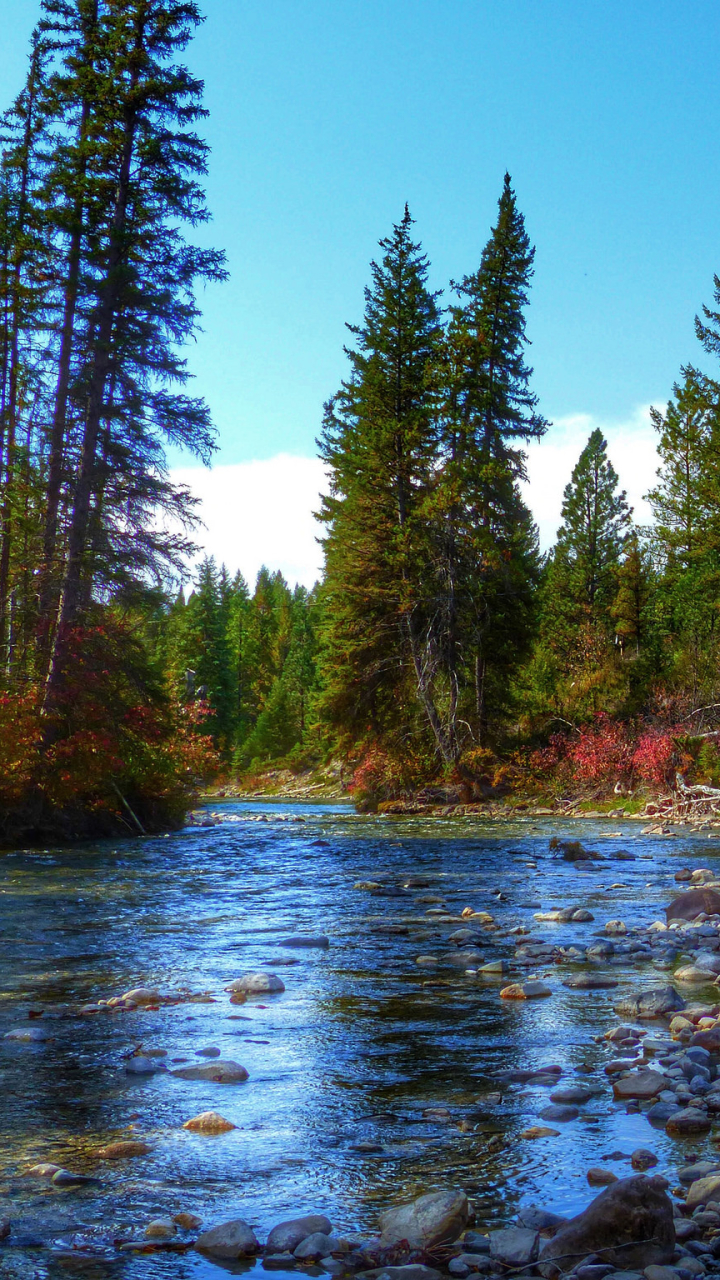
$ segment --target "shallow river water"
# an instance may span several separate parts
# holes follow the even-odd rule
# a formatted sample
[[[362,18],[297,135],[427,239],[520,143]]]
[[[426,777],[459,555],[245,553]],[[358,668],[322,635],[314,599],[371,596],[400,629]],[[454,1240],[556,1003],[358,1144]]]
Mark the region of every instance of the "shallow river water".
[[[536,968],[554,989],[550,999],[516,1002],[500,1001],[500,982],[482,981],[453,966],[447,940],[458,924],[426,914],[444,905],[454,918],[466,907],[492,912],[502,931],[524,924],[538,937],[587,946],[612,917],[643,924],[664,916],[678,867],[718,866],[719,842],[700,835],[670,839],[643,835],[638,823],[568,823],[530,818],[502,825],[477,819],[361,817],[345,806],[226,804],[223,824],[137,842],[0,854],[0,1037],[37,1009],[52,1038],[36,1045],[0,1040],[0,1215],[13,1217],[12,1247],[0,1248],[0,1276],[30,1257],[38,1275],[55,1274],[53,1256],[75,1232],[142,1231],[150,1219],[189,1210],[208,1226],[238,1216],[252,1223],[260,1237],[276,1222],[311,1211],[327,1213],[337,1230],[373,1230],[380,1209],[425,1191],[459,1185],[472,1197],[479,1226],[509,1223],[520,1205],[535,1202],[562,1213],[577,1212],[591,1197],[584,1174],[606,1154],[650,1145],[660,1158],[658,1173],[677,1169],[678,1144],[614,1103],[603,1069],[608,1053],[592,1039],[618,1022],[612,1006],[623,992],[669,981],[652,964],[613,966],[618,988],[591,992],[564,988],[567,969]],[[603,1092],[555,1137],[532,1141],[518,1138],[548,1102],[549,1086],[514,1085],[497,1102],[495,1072],[547,1064],[562,1066],[564,1084],[576,1076],[603,1084]],[[184,1081],[166,1071],[144,1079],[125,1074],[123,1056],[138,1047],[166,1049],[168,1066],[210,1045],[248,1069],[248,1083],[236,1086]],[[87,1274],[210,1280],[224,1270],[193,1252],[112,1257]],[[184,1002],[143,1011],[80,1016],[68,1010],[138,985],[209,994],[206,1002]],[[233,1005],[223,989],[238,975],[261,967],[282,975],[287,991]],[[98,1184],[63,1190],[27,1174],[41,1160],[98,1177]],[[549,851],[549,836],[579,837],[607,859],[591,866],[562,862]],[[153,1145],[151,1155],[111,1164],[98,1161],[93,1150],[114,1139],[140,1136]],[[238,1127],[210,1138],[182,1130],[184,1120],[212,1108]],[[538,924],[533,912],[571,903],[591,909],[592,924]],[[328,950],[293,950],[278,943],[296,933],[327,933]],[[511,955],[518,939],[503,937],[484,948],[486,960]],[[416,964],[423,953],[440,957],[436,972]],[[633,852],[636,861],[607,860],[621,848]],[[354,887],[367,879],[382,883],[379,893]],[[423,1116],[426,1108],[446,1108],[450,1116]]]

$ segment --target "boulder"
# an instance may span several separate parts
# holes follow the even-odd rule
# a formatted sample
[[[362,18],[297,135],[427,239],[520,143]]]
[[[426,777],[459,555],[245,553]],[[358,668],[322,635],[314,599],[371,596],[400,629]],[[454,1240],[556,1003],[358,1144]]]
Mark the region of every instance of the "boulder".
[[[664,1265],[671,1261],[675,1246],[675,1232],[672,1203],[664,1189],[664,1180],[642,1175],[635,1175],[615,1182],[598,1195],[583,1212],[573,1218],[544,1246],[539,1259],[540,1269],[545,1276],[552,1277],[558,1270],[569,1271],[590,1254],[599,1254],[599,1260],[618,1268],[644,1267],[655,1264]]]
[[[278,1224],[270,1231],[265,1248],[265,1256],[287,1252],[292,1253],[306,1239],[310,1236],[317,1233],[330,1234],[332,1226],[328,1218],[323,1215],[307,1215],[298,1219],[291,1220]]]
[[[223,1133],[236,1129],[235,1125],[218,1113],[213,1111],[206,1111],[184,1123],[182,1128],[198,1133],[214,1135]]]
[[[285,986],[281,979],[271,972],[252,972],[244,975],[234,980],[225,990],[232,993],[258,994],[279,993],[285,991]]]
[[[406,1240],[411,1248],[428,1249],[438,1244],[457,1240],[467,1224],[469,1216],[468,1198],[462,1190],[453,1191],[428,1193],[411,1202],[386,1211],[379,1218],[382,1245],[388,1247]]]
[[[333,1247],[333,1241],[327,1233],[321,1232],[313,1232],[300,1242],[294,1251],[294,1257],[301,1261],[310,1262],[331,1255]]]
[[[248,1072],[242,1065],[230,1060],[216,1060],[211,1062],[177,1068],[170,1073],[179,1079],[208,1081],[218,1083],[239,1083],[248,1080]]]
[[[201,1234],[195,1244],[196,1249],[211,1256],[226,1259],[237,1259],[255,1256],[259,1249],[259,1244],[251,1227],[243,1219],[235,1219],[219,1225]]]
[[[624,1101],[632,1099],[647,1100],[656,1096],[667,1086],[668,1082],[661,1074],[652,1070],[645,1070],[618,1078],[613,1085],[614,1098],[619,1101]]]
[[[700,887],[682,893],[666,908],[666,917],[668,922],[675,920],[693,921],[702,913],[709,915],[720,914],[720,892],[714,889]]]
[[[522,1267],[534,1262],[538,1255],[539,1236],[537,1231],[526,1227],[512,1227],[490,1232],[490,1256],[507,1266],[516,1267]]]
[[[668,1119],[666,1125],[666,1132],[671,1136],[681,1137],[688,1135],[701,1134],[709,1132],[711,1128],[711,1122],[706,1113],[702,1110],[691,1107],[675,1111]]]
[[[671,1013],[682,1010],[686,1007],[685,1002],[672,985],[650,989],[625,997],[615,1005],[615,1012],[622,1016],[641,1019],[651,1019],[663,1017]]]
[[[716,1174],[699,1178],[690,1185],[686,1198],[686,1208],[694,1208],[701,1204],[707,1204],[711,1201],[720,1201],[720,1175]]]

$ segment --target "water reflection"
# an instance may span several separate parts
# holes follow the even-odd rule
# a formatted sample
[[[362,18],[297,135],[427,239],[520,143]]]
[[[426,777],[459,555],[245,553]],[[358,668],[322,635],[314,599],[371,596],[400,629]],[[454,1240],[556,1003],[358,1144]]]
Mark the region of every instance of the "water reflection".
[[[45,1010],[40,1022],[52,1038],[42,1045],[0,1043],[0,1184],[7,1209],[41,1242],[100,1224],[130,1233],[152,1218],[190,1210],[209,1223],[241,1215],[263,1232],[275,1221],[311,1210],[326,1211],[340,1230],[374,1226],[377,1209],[398,1198],[454,1183],[472,1193],[480,1223],[509,1220],[521,1200],[573,1212],[589,1198],[584,1173],[601,1155],[650,1143],[664,1161],[674,1151],[664,1133],[653,1134],[644,1118],[615,1111],[607,1086],[556,1139],[519,1140],[548,1101],[548,1085],[497,1087],[497,1071],[558,1063],[566,1075],[604,1081],[601,1052],[592,1037],[617,1021],[611,1009],[620,992],[637,984],[639,969],[617,968],[618,989],[585,992],[562,987],[560,972],[539,964],[555,992],[549,1000],[501,1005],[497,982],[474,980],[449,963],[448,937],[458,926],[427,911],[458,917],[466,906],[492,913],[503,931],[525,925],[535,937],[585,945],[607,918],[652,921],[668,898],[681,851],[696,865],[713,865],[716,844],[700,837],[682,842],[642,837],[631,823],[615,838],[604,827],[564,826],[607,853],[630,846],[637,861],[579,866],[551,859],[547,841],[560,825],[528,820],[501,828],[476,820],[363,819],[341,806],[274,806],[273,814],[303,817],[304,822],[248,822],[261,806],[227,804],[227,825],[129,845],[0,854],[0,1032],[26,1023],[29,1009]],[[232,1087],[177,1080],[165,1072],[144,1080],[122,1072],[122,1055],[138,1047],[166,1049],[168,1064],[211,1045],[249,1069],[249,1083]],[[67,1017],[68,1009],[140,984],[210,994],[205,1002],[134,1012]],[[192,1254],[130,1255],[122,1261],[123,1276],[220,1276],[216,1265]],[[241,972],[267,965],[282,974],[287,992],[233,1007],[223,989]],[[101,1177],[101,1185],[60,1190],[27,1175],[28,1167],[43,1159]],[[96,1148],[113,1139],[140,1136],[154,1147],[149,1157],[112,1164],[97,1161]],[[182,1130],[183,1121],[204,1110],[217,1109],[238,1127],[211,1139]],[[570,903],[590,908],[595,924],[537,924],[532,912]],[[329,951],[282,949],[282,937],[303,932],[329,934]],[[488,933],[481,951],[488,960],[508,953],[508,942]],[[416,956],[436,954],[437,969],[419,967]],[[382,885],[374,894],[353,886],[367,879]],[[117,1274],[111,1262],[98,1264],[98,1274]]]

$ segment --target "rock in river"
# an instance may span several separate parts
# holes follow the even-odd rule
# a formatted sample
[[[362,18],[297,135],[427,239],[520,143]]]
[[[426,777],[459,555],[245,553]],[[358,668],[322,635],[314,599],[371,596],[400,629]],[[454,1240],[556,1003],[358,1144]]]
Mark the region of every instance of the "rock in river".
[[[675,920],[693,921],[702,913],[709,915],[720,914],[720,892],[710,888],[696,888],[680,894],[666,909],[666,917],[668,922]]]
[[[552,996],[552,989],[541,981],[529,980],[523,983],[515,983],[500,990],[500,998],[507,1000],[524,1000]]]
[[[636,1175],[615,1182],[594,1199],[584,1211],[572,1219],[544,1246],[539,1259],[540,1270],[549,1278],[560,1270],[569,1271],[591,1253],[600,1254],[600,1260],[619,1268],[642,1268],[655,1264],[663,1265],[671,1261],[675,1246],[675,1232],[672,1204],[664,1189],[665,1180],[643,1175]]]
[[[658,1095],[660,1091],[666,1087],[668,1082],[660,1073],[650,1070],[645,1070],[621,1077],[614,1082],[613,1089],[615,1100],[622,1101],[633,1099],[646,1100]]]
[[[120,1160],[149,1154],[153,1148],[143,1141],[131,1140],[120,1140],[106,1145],[97,1151],[97,1157],[102,1160]]]
[[[615,1005],[615,1012],[621,1016],[626,1017],[644,1019],[652,1019],[662,1017],[685,1008],[685,1002],[672,985],[650,989],[625,997]]]
[[[295,935],[281,941],[279,945],[284,947],[293,948],[308,948],[327,949],[330,945],[328,936],[322,935]]]
[[[427,1249],[441,1243],[456,1241],[467,1224],[469,1216],[469,1207],[467,1197],[464,1192],[459,1190],[426,1194],[411,1202],[387,1211],[380,1216],[381,1241],[384,1246],[393,1245],[405,1240],[413,1248]]]
[[[236,1129],[234,1124],[215,1111],[206,1111],[184,1123],[182,1128],[198,1133],[214,1135],[224,1133]]]
[[[306,1239],[312,1235],[319,1233],[326,1235],[330,1234],[332,1227],[329,1219],[323,1215],[307,1215],[300,1218],[287,1221],[276,1225],[269,1233],[265,1248],[265,1255],[272,1255],[282,1253],[294,1253],[295,1249]]]
[[[20,1043],[29,1043],[42,1042],[46,1041],[50,1038],[47,1030],[40,1027],[29,1027],[25,1028],[14,1028],[4,1034],[3,1039],[13,1041]]]
[[[316,1261],[331,1254],[333,1247],[333,1242],[329,1235],[323,1232],[313,1232],[304,1239],[294,1250],[294,1255],[298,1260],[306,1262]]]
[[[159,990],[140,987],[129,990],[120,997],[121,1001],[128,1001],[140,1006],[150,1005],[159,1003],[163,999]]]
[[[696,1179],[690,1186],[686,1198],[686,1207],[694,1209],[701,1204],[707,1204],[711,1201],[717,1201],[720,1197],[720,1175],[716,1174]]]
[[[248,1080],[248,1072],[242,1065],[230,1060],[215,1060],[215,1061],[178,1068],[169,1073],[178,1078],[188,1080],[203,1080],[218,1083],[239,1083]]]
[[[211,1256],[226,1259],[237,1259],[255,1256],[259,1249],[259,1244],[251,1227],[243,1219],[235,1219],[219,1225],[202,1233],[198,1238],[195,1245],[196,1249]]]
[[[526,1227],[512,1227],[490,1232],[490,1256],[507,1266],[514,1267],[522,1267],[534,1262],[538,1254],[539,1235],[537,1231]]]
[[[675,1111],[668,1119],[666,1125],[666,1132],[671,1136],[682,1137],[680,1136],[708,1133],[711,1128],[711,1122],[706,1113],[698,1108],[688,1107]]]
[[[244,975],[234,980],[225,990],[234,993],[261,994],[285,992],[285,986],[281,979],[271,972],[252,972]]]

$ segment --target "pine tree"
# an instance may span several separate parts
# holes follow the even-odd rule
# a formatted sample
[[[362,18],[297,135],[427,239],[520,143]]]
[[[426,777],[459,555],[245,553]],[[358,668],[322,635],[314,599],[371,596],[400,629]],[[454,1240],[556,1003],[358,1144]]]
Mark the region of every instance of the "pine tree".
[[[214,560],[211,556],[203,560],[198,571],[195,589],[188,600],[183,619],[183,667],[193,672],[194,696],[206,699],[213,713],[209,728],[217,742],[225,751],[229,750],[232,740],[235,707],[232,664],[224,603],[221,590],[221,576],[217,570]]]
[[[600,430],[596,429],[591,434],[573,471],[570,483],[565,488],[562,509],[562,519],[551,561],[548,585],[560,613],[576,621],[607,622],[616,587],[616,572],[631,524],[631,513],[624,491],[618,493],[618,476],[607,456],[607,444]]]
[[[439,515],[439,564],[446,603],[445,641],[451,686],[463,684],[473,687],[475,740],[483,741],[490,712],[499,710],[507,700],[508,679],[528,648],[532,635],[534,591],[539,569],[536,528],[520,493],[519,482],[525,478],[525,456],[519,444],[541,437],[548,425],[538,412],[538,400],[530,388],[532,370],[525,362],[526,335],[525,316],[535,256],[507,173],[496,222],[477,271],[454,286],[462,304],[452,308],[446,346],[444,374],[444,463],[435,503]]]
[[[635,529],[628,536],[622,558],[616,570],[617,590],[610,611],[614,624],[616,639],[623,654],[627,651],[639,656],[642,647],[646,645],[652,625],[650,609],[654,586],[653,568],[648,548],[641,543],[638,533]]]
[[[357,737],[397,734],[408,714],[407,696],[413,688],[436,735],[442,735],[425,658],[429,608],[426,589],[431,573],[423,507],[432,484],[437,448],[437,430],[428,378],[442,335],[437,298],[427,287],[428,261],[412,237],[412,220],[406,206],[402,220],[380,244],[382,258],[371,265],[372,285],[366,290],[364,324],[349,327],[357,345],[346,351],[351,367],[350,377],[327,405],[319,450],[330,471],[330,493],[323,501],[321,517],[325,525],[324,648],[325,713],[337,727]]]
[[[659,436],[658,447],[661,462],[657,484],[648,495],[656,521],[654,536],[659,569],[658,609],[667,640],[674,650],[677,677],[692,689],[693,700],[705,695],[713,698],[718,639],[716,600],[720,591],[720,387],[690,366],[683,370],[683,383],[676,384],[664,414],[653,408],[652,419]]]
[[[170,388],[188,379],[179,349],[196,326],[195,282],[223,277],[222,255],[193,247],[184,239],[182,224],[196,226],[207,218],[199,181],[206,169],[207,148],[191,128],[204,113],[200,100],[202,87],[175,58],[185,48],[201,16],[192,0],[104,0],[98,49],[93,48],[94,65],[101,65],[103,96],[93,103],[86,172],[89,229],[82,240],[83,314],[75,328],[76,378],[71,394],[80,420],[78,463],[69,485],[67,548],[46,702],[50,710],[63,682],[64,646],[97,585],[141,578],[146,572],[161,572],[164,558],[176,563],[187,543],[163,536],[156,519],[158,506],[189,517],[188,501],[167,482],[163,446],[168,439],[181,443],[206,459],[213,442],[205,404]],[[86,51],[75,43],[63,56],[69,69]]]

